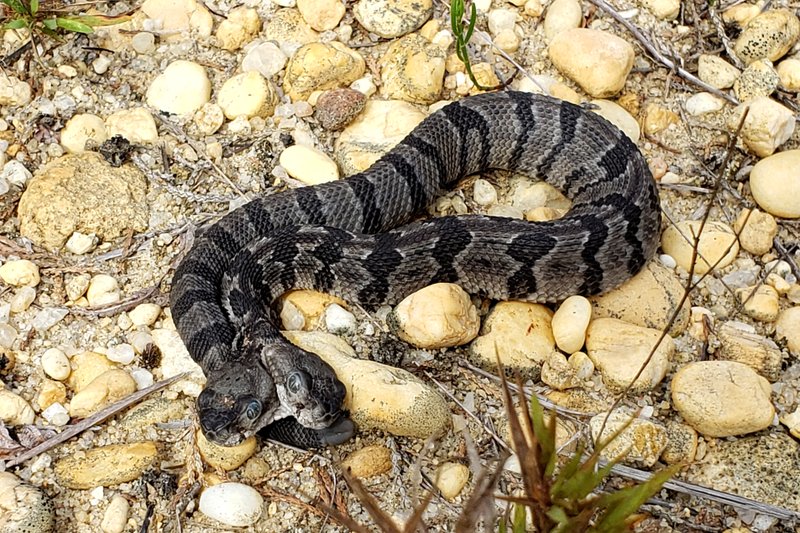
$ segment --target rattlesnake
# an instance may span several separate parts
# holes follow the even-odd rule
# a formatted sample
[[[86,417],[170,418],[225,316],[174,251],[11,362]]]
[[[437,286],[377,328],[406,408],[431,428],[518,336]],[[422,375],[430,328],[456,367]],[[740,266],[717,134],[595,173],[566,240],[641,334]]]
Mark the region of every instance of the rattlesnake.
[[[364,172],[345,179],[258,198],[230,213],[203,232],[174,274],[171,298],[173,319],[190,353],[209,378],[198,400],[199,421],[207,438],[231,446],[268,425],[273,437],[307,448],[342,441],[352,434],[353,426],[341,410],[345,390],[331,368],[316,356],[294,346],[283,338],[273,303],[291,288],[308,288],[334,294],[368,309],[395,303],[412,292],[435,282],[455,282],[471,293],[492,299],[554,302],[574,294],[596,294],[615,287],[639,271],[656,250],[660,225],[660,209],[656,186],[643,156],[628,137],[596,113],[550,97],[519,92],[499,92],[469,97],[443,107],[422,121],[406,138]],[[468,215],[408,223],[440,194],[461,178],[488,169],[505,169],[539,176],[562,190],[574,205],[562,219],[534,223],[508,218]]]

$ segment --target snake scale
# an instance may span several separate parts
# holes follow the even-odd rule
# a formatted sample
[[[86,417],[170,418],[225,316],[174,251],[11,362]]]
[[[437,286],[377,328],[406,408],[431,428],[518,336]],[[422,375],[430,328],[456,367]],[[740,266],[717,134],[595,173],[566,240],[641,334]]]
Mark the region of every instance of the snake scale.
[[[656,251],[661,218],[656,186],[644,158],[631,140],[599,115],[581,107],[548,97],[516,91],[475,95],[447,105],[424,119],[407,137],[365,171],[341,180],[257,198],[228,214],[201,234],[174,274],[171,298],[173,318],[188,351],[207,375],[207,384],[197,400],[200,425],[210,441],[231,446],[265,427],[271,437],[305,448],[337,443],[351,437],[354,427],[341,408],[345,390],[332,369],[315,355],[294,346],[282,337],[274,302],[292,288],[317,289],[369,309],[397,302],[414,291],[436,282],[455,282],[470,293],[491,299],[555,302],[574,294],[597,294],[615,287],[639,271]],[[534,223],[516,219],[475,215],[444,217],[412,222],[436,197],[463,177],[489,169],[504,169],[541,177],[573,200],[572,210],[558,220]]]

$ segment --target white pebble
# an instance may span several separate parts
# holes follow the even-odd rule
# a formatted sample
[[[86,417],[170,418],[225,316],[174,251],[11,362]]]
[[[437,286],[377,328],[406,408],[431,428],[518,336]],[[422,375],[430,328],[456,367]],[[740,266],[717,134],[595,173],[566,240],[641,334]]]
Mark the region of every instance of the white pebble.
[[[666,268],[672,269],[676,268],[677,264],[675,260],[671,255],[667,254],[662,254],[658,256],[660,261]]]
[[[135,51],[140,54],[147,54],[153,52],[155,49],[155,36],[149,32],[140,32],[132,37],[131,44]]]
[[[146,348],[149,344],[153,343],[153,338],[148,332],[144,331],[137,331],[139,330],[129,333],[127,338],[129,342],[133,347],[136,353],[142,354]]]
[[[294,178],[299,180],[308,185],[314,185],[337,180],[339,176],[338,168],[335,162],[326,154],[316,149],[300,145],[293,145],[284,150],[279,157],[280,165]]]
[[[55,380],[60,381],[65,380],[71,374],[71,368],[69,359],[63,351],[57,348],[50,348],[44,352],[41,357],[41,365],[43,370],[47,376]]]
[[[112,61],[110,56],[106,55],[101,55],[92,62],[92,67],[95,72],[100,75],[105,74],[110,66]]]
[[[209,101],[211,93],[211,83],[203,66],[199,64],[183,60],[178,60],[171,63],[151,84],[146,93],[146,100],[148,105],[161,111],[180,115],[192,113]]]
[[[94,248],[96,239],[94,234],[85,234],[76,231],[70,236],[65,245],[66,249],[71,253],[78,255],[82,255],[90,251]]]
[[[230,482],[214,485],[204,490],[200,496],[199,507],[200,511],[207,516],[229,526],[240,527],[246,527],[252,525],[260,518],[263,509],[263,498],[256,490],[249,486],[239,483]]]
[[[16,330],[9,324],[5,323],[0,323],[0,347],[5,348],[10,348],[12,345],[18,334]]]
[[[127,524],[130,505],[124,496],[117,494],[112,499],[105,511],[103,517],[100,527],[103,533],[122,533],[125,529]]]
[[[95,307],[120,301],[121,297],[118,283],[115,278],[104,274],[98,274],[93,277],[89,283],[86,296],[90,306]]]
[[[32,327],[37,331],[42,332],[49,329],[66,317],[69,312],[67,308],[44,308],[37,312],[31,322]]]
[[[473,188],[473,199],[479,206],[486,206],[494,204],[497,202],[497,192],[494,186],[486,180],[480,178],[475,181]]]
[[[130,375],[135,381],[137,390],[141,390],[154,384],[154,379],[153,375],[150,371],[141,368],[137,368],[130,371]]]
[[[19,313],[28,309],[36,297],[36,290],[32,287],[23,287],[15,293],[10,302],[10,311],[13,313]]]
[[[326,308],[324,316],[326,327],[329,332],[339,334],[355,332],[356,320],[354,315],[334,302]]]
[[[590,301],[581,296],[572,296],[563,301],[553,316],[552,323],[553,335],[559,348],[566,353],[571,354],[580,350],[585,342],[587,328],[592,315],[592,307]]]
[[[12,159],[5,164],[0,175],[9,183],[21,188],[32,178],[32,173],[19,161]]]
[[[112,346],[107,349],[106,355],[109,360],[125,365],[130,364],[133,360],[135,356],[134,348],[129,344],[120,344],[118,345]]]
[[[39,267],[32,262],[24,259],[18,260],[10,260],[4,263],[0,268],[0,277],[5,283],[16,287],[25,286],[35,287],[40,281]]]
[[[70,417],[66,408],[61,403],[55,402],[42,411],[41,414],[46,421],[55,426],[64,426],[70,421]]]

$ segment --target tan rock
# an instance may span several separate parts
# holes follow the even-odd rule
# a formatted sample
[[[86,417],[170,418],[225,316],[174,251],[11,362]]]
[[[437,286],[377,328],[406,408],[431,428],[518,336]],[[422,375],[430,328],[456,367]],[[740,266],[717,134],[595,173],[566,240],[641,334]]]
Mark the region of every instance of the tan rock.
[[[7,284],[16,287],[34,287],[38,285],[40,281],[40,274],[38,266],[30,260],[21,259],[15,260],[8,260],[0,266],[0,279]]]
[[[36,399],[36,403],[40,411],[43,411],[51,405],[55,403],[65,404],[67,395],[65,385],[57,381],[46,379],[42,379],[39,384]]]
[[[630,386],[632,392],[641,392],[650,390],[663,380],[675,350],[675,343],[668,335],[661,340],[650,358],[651,352],[661,337],[661,331],[654,329],[637,326],[612,318],[598,318],[592,321],[587,332],[587,354],[600,372],[606,385],[613,390],[622,390]],[[646,361],[648,363],[635,382],[631,383]]]
[[[608,460],[617,461],[636,466],[650,467],[655,464],[666,447],[668,442],[667,432],[664,427],[653,422],[639,418],[633,418],[630,414],[618,411],[614,411],[609,415],[602,413],[592,418],[589,423],[592,434],[592,439],[596,442],[604,442],[611,438],[616,432],[621,431],[614,440],[610,440],[600,455]],[[623,430],[626,424],[629,425]]]
[[[774,238],[777,234],[778,228],[777,224],[773,216],[757,209],[742,209],[734,224],[734,229],[739,235],[739,241],[742,248],[747,251],[755,255],[761,256],[769,252],[772,248]]]
[[[105,123],[107,134],[109,138],[119,135],[133,143],[151,143],[158,140],[158,134],[155,122],[150,112],[145,107],[134,107],[136,108],[126,109],[113,113],[106,118]]]
[[[339,179],[339,171],[337,165],[328,155],[321,151],[307,146],[295,144],[285,149],[279,157],[280,164],[288,173],[292,177],[308,185],[315,185]]]
[[[800,166],[800,150],[787,150],[765,158],[755,164],[750,173],[750,188],[756,202],[762,209],[775,216],[786,218],[800,218],[800,174],[797,170]]]
[[[765,58],[774,61],[785,55],[800,36],[800,21],[793,11],[786,9],[776,9],[763,12],[748,22],[734,44],[734,50],[741,60],[748,64],[756,60]]]
[[[297,7],[304,19],[314,30],[321,31],[325,31],[333,29],[338,25],[344,15],[346,10],[345,3],[339,0],[297,0]]]
[[[302,316],[303,323],[299,329],[310,331],[315,329],[326,308],[333,303],[345,307],[348,305],[340,298],[315,291],[307,290],[293,290],[282,296],[281,300],[284,306],[288,304],[294,307]]]
[[[674,375],[671,385],[672,400],[675,408],[687,423],[703,435],[714,437],[722,437],[746,434],[766,428],[772,423],[775,411],[770,399],[771,389],[768,381],[746,365],[737,362],[725,361],[704,361],[687,364]]]
[[[71,363],[72,370],[67,381],[68,387],[74,391],[79,392],[85,388],[89,383],[102,374],[117,367],[114,363],[107,359],[105,355],[100,353],[89,351],[85,351],[72,356]]]
[[[553,336],[559,349],[569,354],[579,351],[584,345],[586,333],[592,314],[592,305],[589,300],[581,296],[571,296],[562,302],[552,319]]]
[[[197,63],[184,60],[176,60],[168,65],[164,71],[153,80],[146,92],[146,102],[152,107],[161,111],[181,115],[191,114],[196,111],[209,101],[211,92],[211,84],[204,67]]]
[[[634,142],[638,142],[641,133],[638,121],[624,108],[618,104],[609,100],[596,99],[589,102],[597,107],[591,110],[602,116],[621,130]]]
[[[55,473],[59,483],[65,487],[73,489],[92,489],[98,486],[111,486],[137,479],[156,459],[158,455],[157,447],[155,442],[144,441],[134,443],[103,446],[66,456],[57,461],[54,467]]]
[[[221,446],[208,441],[203,434],[201,430],[196,431],[196,441],[198,449],[204,461],[213,468],[220,470],[229,471],[234,470],[243,464],[256,452],[258,446],[257,439],[253,436],[249,437],[239,444],[235,446]]]
[[[327,44],[319,43],[310,43],[301,47],[290,59],[286,67],[284,78],[284,91],[294,101],[303,100],[309,97],[313,91],[329,89],[348,85],[363,75],[365,71],[365,62],[362,56],[357,52],[336,41]]]
[[[669,226],[662,236],[662,247],[663,251],[673,257],[680,267],[686,271],[690,271],[694,254],[694,243],[699,240],[697,247],[697,254],[693,274],[704,274],[713,268],[719,270],[726,267],[735,259],[740,248],[733,230],[725,224],[720,222],[710,221],[705,224],[700,235],[702,221],[696,220],[685,220]]]
[[[776,149],[791,137],[795,128],[794,114],[788,108],[769,98],[761,96],[753,99],[737,107],[728,119],[727,126],[732,131],[736,131],[738,127],[745,109],[749,109],[741,129],[740,136],[747,148],[760,157],[766,157],[774,153]]]
[[[85,418],[114,402],[136,391],[136,383],[128,373],[120,369],[111,369],[98,376],[73,396],[70,402],[69,411],[71,417]]]
[[[470,476],[469,468],[461,463],[445,462],[440,465],[437,469],[435,480],[436,485],[443,497],[449,501],[453,501],[461,492],[468,481]]]
[[[278,96],[274,87],[271,82],[263,77],[258,71],[249,71],[233,76],[222,85],[217,98],[218,103],[226,117],[231,120],[241,116],[248,118],[259,117],[265,118],[273,115],[276,106],[279,102]]]
[[[737,68],[718,56],[705,54],[701,54],[698,61],[698,77],[702,80],[716,88],[721,89],[726,89],[732,87],[740,72]]]
[[[69,152],[81,152],[85,150],[86,142],[91,140],[94,144],[98,146],[108,138],[104,121],[98,116],[91,114],[76,114],[69,120],[61,131],[60,142],[63,147]]]
[[[781,311],[775,323],[775,334],[776,338],[785,340],[788,348],[795,356],[800,356],[800,306],[794,306]]]
[[[772,287],[768,285],[760,285],[741,289],[736,291],[739,298],[743,305],[744,312],[749,316],[759,321],[770,322],[774,321],[777,317],[779,309],[779,296],[776,290]]]
[[[400,338],[416,347],[428,349],[435,349],[462,345],[472,340],[477,336],[480,326],[480,321],[477,308],[473,305],[470,296],[459,285],[439,283],[424,288],[411,294],[397,305],[392,315],[397,325],[397,333]]]
[[[663,131],[672,125],[680,123],[680,117],[672,111],[654,103],[646,105],[643,126],[644,133],[648,135],[653,135]]]
[[[764,377],[773,382],[779,379],[783,357],[780,350],[774,342],[758,334],[752,326],[737,322],[727,322],[715,329],[720,342],[720,346],[716,353],[718,359],[739,362],[747,365]]]
[[[34,411],[28,402],[22,397],[7,389],[0,389],[0,420],[5,424],[12,426],[31,424],[34,422]]]
[[[256,36],[261,26],[261,22],[258,13],[255,9],[249,8],[245,6],[241,6],[231,10],[228,15],[219,25],[217,29],[216,36],[218,46],[224,50],[233,51],[238,49]]]
[[[446,53],[440,46],[431,43],[417,34],[410,34],[392,43],[382,57],[380,63],[382,87],[381,94],[384,98],[402,100],[414,103],[429,104],[439,99],[443,83]]]
[[[583,21],[583,16],[581,4],[578,0],[554,0],[550,5],[545,16],[544,23],[544,29],[546,38],[551,41],[560,32],[571,29],[580,27]]]
[[[795,93],[800,92],[800,58],[786,58],[776,65],[776,71],[779,77],[781,88],[787,91]]]
[[[141,7],[142,12],[149,18],[160,21],[160,29],[165,33],[163,38],[169,41],[177,41],[181,39],[181,33],[192,30],[197,32],[199,36],[210,36],[213,24],[213,20],[211,14],[202,3],[195,0],[174,0],[167,2],[160,0],[146,0]]]
[[[342,463],[341,467],[355,477],[360,479],[364,479],[382,474],[390,471],[392,467],[391,451],[387,447],[380,445],[373,445],[361,448],[350,454]]]

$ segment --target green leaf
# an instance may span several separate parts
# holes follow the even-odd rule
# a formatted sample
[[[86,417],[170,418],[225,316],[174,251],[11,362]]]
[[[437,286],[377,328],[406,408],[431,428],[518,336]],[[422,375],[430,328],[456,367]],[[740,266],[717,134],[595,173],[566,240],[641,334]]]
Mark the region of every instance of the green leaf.
[[[20,29],[27,28],[28,24],[26,20],[22,18],[18,18],[10,21],[6,23],[2,26],[3,29],[8,30]]]
[[[94,31],[91,26],[72,18],[67,18],[57,17],[56,20],[57,26],[68,31],[79,33],[90,34]]]
[[[514,507],[514,512],[512,528],[513,533],[526,533],[526,509],[524,505],[515,504]]]
[[[115,25],[130,21],[133,18],[129,15],[119,15],[115,16],[97,15],[80,15],[75,17],[71,17],[72,20],[76,20],[93,28],[97,27]]]
[[[544,420],[544,411],[536,395],[532,393],[530,404],[530,412],[534,432],[538,439],[545,465],[545,475],[551,476],[556,466],[557,458],[555,443],[555,434],[557,421],[555,416],[551,417],[551,423],[548,427]]]
[[[38,12],[39,8],[39,0],[30,0],[30,11],[31,15],[34,15]]]
[[[8,6],[11,10],[18,14],[26,15],[30,14],[27,7],[25,5],[21,0],[0,0],[4,4]]]
[[[41,21],[46,30],[55,31],[57,27],[57,22],[55,18],[48,18]]]

